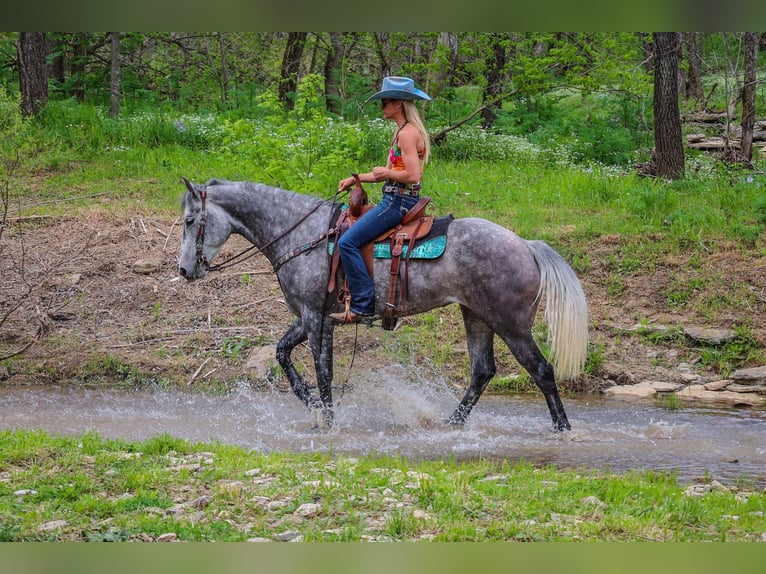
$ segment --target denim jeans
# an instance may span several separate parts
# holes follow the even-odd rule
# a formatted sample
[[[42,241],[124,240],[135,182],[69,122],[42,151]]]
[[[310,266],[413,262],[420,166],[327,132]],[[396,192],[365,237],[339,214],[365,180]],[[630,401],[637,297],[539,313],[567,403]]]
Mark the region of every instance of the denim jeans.
[[[368,272],[360,251],[361,247],[386,231],[396,226],[413,206],[417,203],[419,198],[393,193],[385,193],[381,202],[370,210],[344,233],[338,241],[338,248],[351,295],[351,312],[362,315],[373,315],[375,311],[375,284]]]

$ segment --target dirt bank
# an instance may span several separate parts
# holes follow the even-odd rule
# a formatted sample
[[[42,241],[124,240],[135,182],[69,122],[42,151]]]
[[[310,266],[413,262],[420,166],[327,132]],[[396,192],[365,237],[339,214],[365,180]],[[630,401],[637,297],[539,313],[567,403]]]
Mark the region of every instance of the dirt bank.
[[[0,356],[15,352],[35,340],[28,350],[0,366],[0,380],[6,384],[47,383],[71,380],[96,382],[114,378],[130,384],[150,381],[177,384],[255,380],[245,365],[251,349],[276,342],[292,320],[284,304],[273,272],[264,257],[256,256],[238,266],[195,283],[187,283],[176,276],[176,259],[181,231],[176,221],[142,216],[113,217],[96,212],[86,217],[24,221],[21,240],[15,227],[7,227],[2,238],[2,283],[0,295],[4,322],[0,328]],[[716,379],[715,366],[699,360],[702,352],[694,342],[677,337],[654,343],[628,331],[638,323],[657,323],[672,327],[693,325],[728,328],[744,324],[758,345],[766,345],[766,264],[758,249],[747,250],[728,244],[690,246],[689,252],[664,256],[647,275],[627,268],[631,248],[618,237],[604,237],[594,240],[587,250],[590,259],[587,270],[579,273],[588,298],[592,320],[591,340],[600,360],[595,372],[568,386],[574,389],[592,390],[617,382],[678,379],[682,362],[708,381]],[[361,328],[355,366],[389,360],[377,352],[378,343],[389,334],[378,328]],[[468,357],[458,344],[445,369],[456,385],[462,385]],[[349,357],[356,332],[352,328],[338,330],[337,357]],[[499,374],[511,374],[519,370],[512,359],[499,352]],[[239,237],[229,241],[220,258],[236,253],[246,245]],[[296,353],[306,373],[313,370],[305,348]]]

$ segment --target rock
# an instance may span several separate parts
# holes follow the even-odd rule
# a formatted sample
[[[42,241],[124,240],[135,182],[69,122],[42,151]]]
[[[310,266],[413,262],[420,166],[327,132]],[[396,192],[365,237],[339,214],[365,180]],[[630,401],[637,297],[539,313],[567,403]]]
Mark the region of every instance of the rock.
[[[157,539],[158,542],[173,542],[178,541],[178,535],[175,533],[171,532],[169,533],[165,533],[159,536]]]
[[[321,509],[321,505],[314,503],[302,503],[293,514],[297,516],[303,518],[312,518],[316,516]]]
[[[708,485],[696,484],[698,485],[691,485],[684,491],[684,495],[692,497],[702,496],[713,489]]]
[[[59,529],[67,526],[68,522],[64,520],[54,520],[41,524],[38,528],[39,531],[45,532]]]
[[[415,509],[413,513],[413,517],[418,520],[428,520],[432,519],[432,515],[426,512],[421,509]]]
[[[652,388],[659,393],[666,393],[675,392],[683,388],[682,384],[668,382],[658,381],[645,381],[651,384]]]
[[[202,508],[208,506],[211,502],[211,498],[206,495],[202,495],[196,499],[191,502],[190,505],[195,508]]]
[[[749,384],[766,385],[766,366],[743,369],[739,369],[735,371],[730,376],[731,379],[737,382]]]
[[[595,496],[590,495],[581,499],[582,504],[591,505],[597,507],[603,507],[607,505]]]
[[[653,381],[644,381],[634,385],[619,385],[608,388],[603,391],[605,395],[610,396],[624,400],[632,400],[653,397],[657,392],[652,385]]]
[[[246,365],[246,368],[254,370],[257,377],[264,378],[268,375],[272,368],[276,363],[276,345],[266,345],[253,348],[249,354]]]
[[[732,381],[727,379],[706,383],[702,386],[707,390],[712,391],[717,391],[725,389],[728,385],[732,383]]]
[[[21,498],[27,495],[34,495],[38,494],[38,491],[31,489],[22,489],[14,492],[14,495]]]
[[[79,310],[79,306],[73,302],[70,301],[62,307],[48,311],[48,316],[52,319],[58,321],[69,321],[73,320],[78,316]]]
[[[301,542],[303,538],[300,532],[294,531],[285,531],[287,532],[278,533],[273,535],[273,539],[280,542]]]
[[[710,391],[706,389],[701,385],[691,385],[676,393],[678,397],[687,400],[699,400],[709,402],[714,402],[737,405],[738,404],[754,406],[759,406],[766,403],[766,398],[753,393],[737,393],[726,390],[724,391]]]
[[[143,274],[147,275],[155,272],[159,270],[161,266],[160,262],[156,260],[146,259],[140,259],[135,261],[131,269],[136,273]]]
[[[700,327],[685,327],[684,330],[685,335],[697,341],[698,341],[715,345],[720,345],[736,338],[736,334],[733,330],[727,329]]]
[[[221,494],[225,494],[233,496],[239,496],[242,492],[244,485],[243,481],[233,480],[221,480],[217,485],[217,489]]]
[[[763,390],[763,387],[756,385],[751,385],[735,383],[728,384],[727,390],[732,392],[745,393],[759,392],[759,391]]]
[[[246,542],[255,543],[271,542],[271,539],[262,537],[254,537],[246,540]]]

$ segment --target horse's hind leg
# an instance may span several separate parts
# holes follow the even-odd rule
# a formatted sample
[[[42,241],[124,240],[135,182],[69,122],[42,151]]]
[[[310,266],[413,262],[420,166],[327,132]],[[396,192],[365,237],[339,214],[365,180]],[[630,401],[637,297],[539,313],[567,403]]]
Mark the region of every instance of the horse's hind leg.
[[[547,403],[555,429],[560,431],[567,430],[571,428],[556,386],[553,367],[546,360],[533,338],[531,332],[527,336],[514,338],[508,337],[502,337],[519,363],[525,368],[543,394]]]
[[[469,309],[461,306],[471,364],[471,382],[464,397],[455,411],[447,421],[451,424],[464,424],[468,416],[488,384],[496,372],[493,343],[494,333],[487,324]]]
[[[277,345],[276,359],[278,363],[283,370],[289,381],[293,392],[308,408],[312,409],[321,408],[322,405],[319,399],[311,394],[309,386],[297,371],[291,358],[291,353],[296,346],[307,340],[307,333],[300,318],[296,319]]]

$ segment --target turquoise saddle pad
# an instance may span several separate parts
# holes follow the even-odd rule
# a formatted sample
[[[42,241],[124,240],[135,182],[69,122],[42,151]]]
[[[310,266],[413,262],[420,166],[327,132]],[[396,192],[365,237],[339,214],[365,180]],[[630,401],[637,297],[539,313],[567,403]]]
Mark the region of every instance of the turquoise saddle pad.
[[[410,259],[437,259],[444,253],[447,242],[447,229],[449,225],[455,218],[451,215],[436,218],[432,230],[428,236],[415,242]],[[391,259],[390,244],[390,240],[374,243],[373,252],[373,258]],[[335,241],[328,241],[328,250],[330,255],[334,253]],[[409,247],[406,243],[403,247],[403,256],[406,258]]]
[[[434,238],[421,241],[417,241],[409,258],[412,259],[437,259],[443,254],[446,247],[447,240],[447,236],[439,236]],[[373,258],[391,259],[390,243],[388,240],[383,242],[375,243],[373,247]],[[328,244],[329,255],[332,255],[335,247],[335,242],[333,241]],[[403,257],[407,258],[408,245],[403,245]]]

